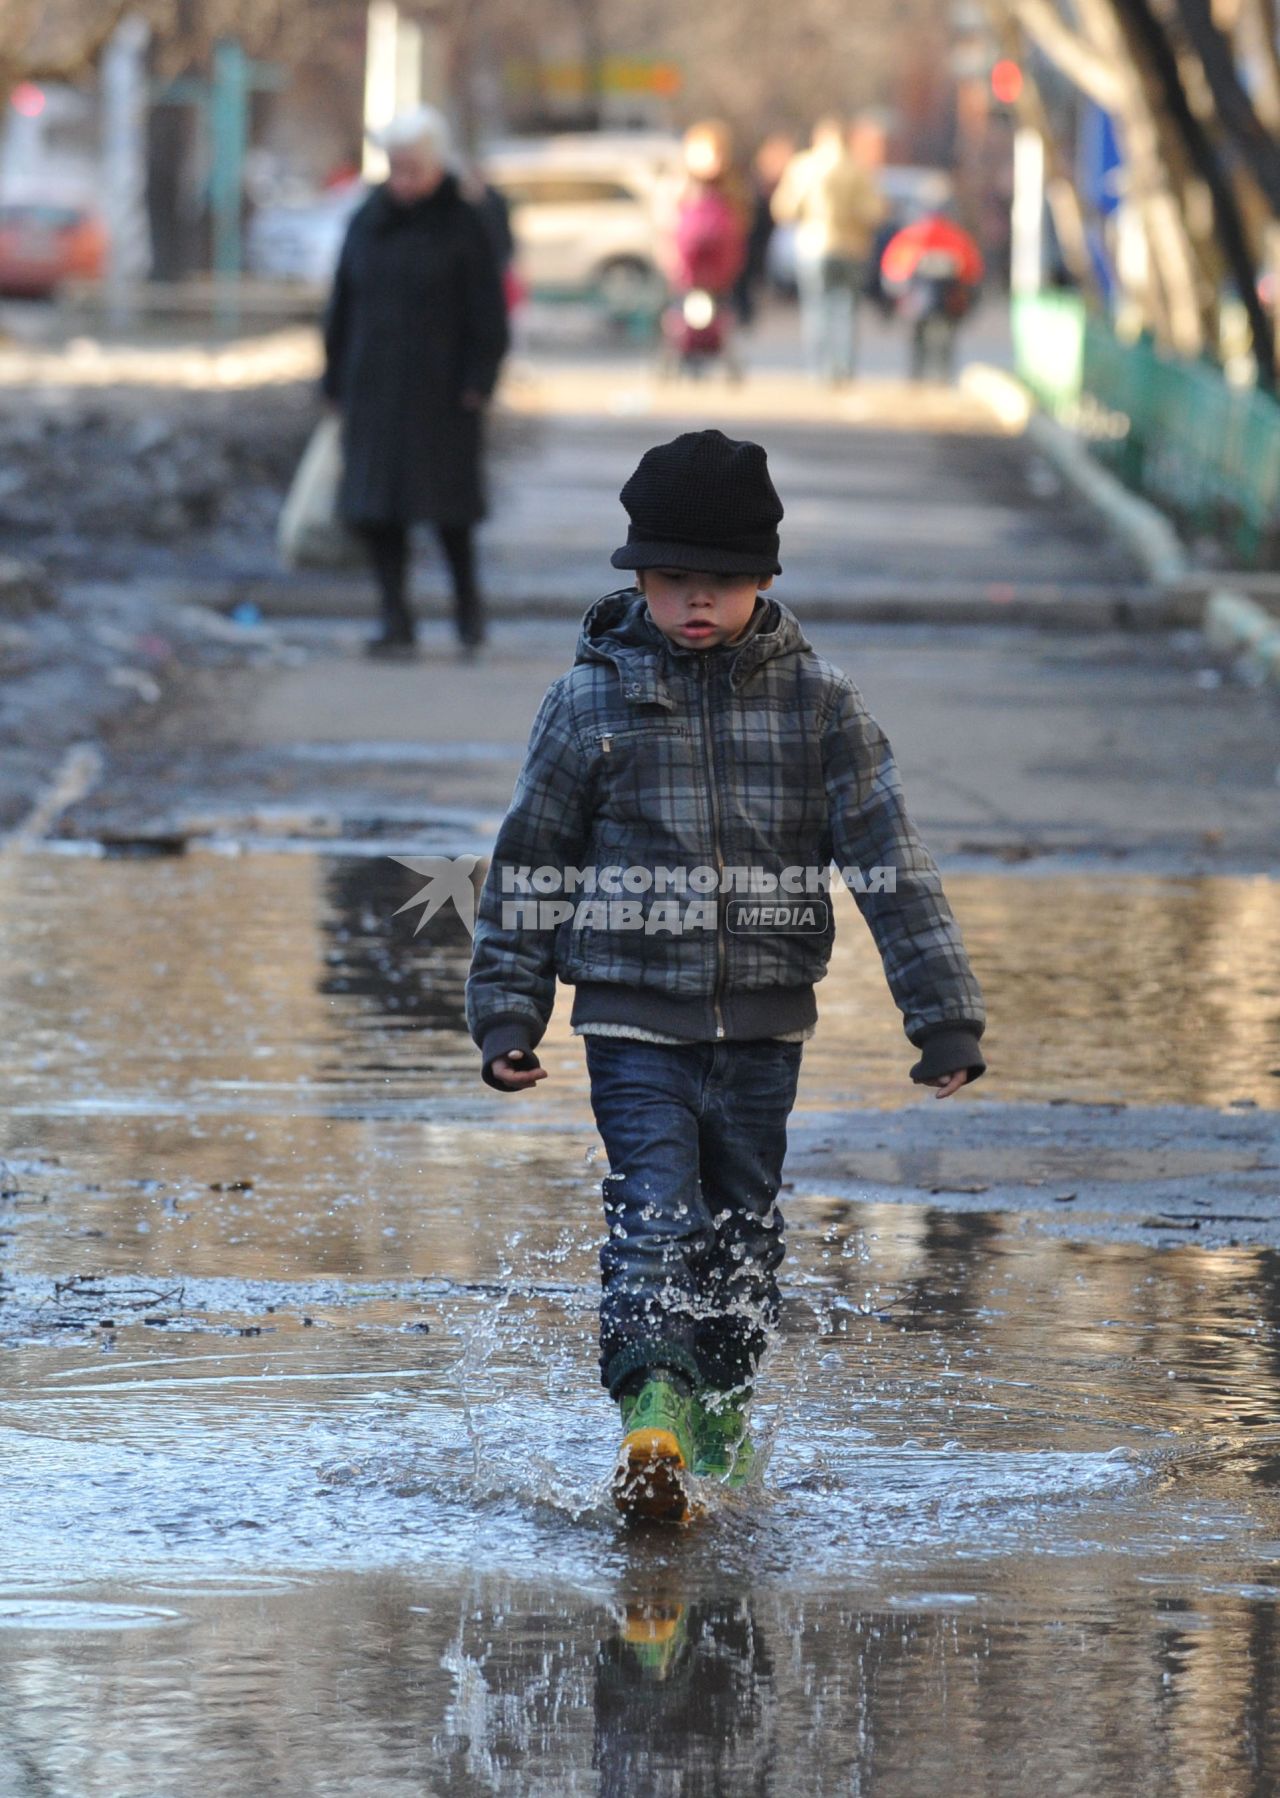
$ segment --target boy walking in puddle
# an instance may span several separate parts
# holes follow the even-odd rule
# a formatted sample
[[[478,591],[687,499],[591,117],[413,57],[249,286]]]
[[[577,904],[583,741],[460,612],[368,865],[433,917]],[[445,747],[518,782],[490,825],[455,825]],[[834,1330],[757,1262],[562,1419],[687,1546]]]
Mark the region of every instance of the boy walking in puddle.
[[[545,694],[481,897],[467,997],[468,1022],[491,1087],[517,1093],[547,1077],[534,1052],[551,1016],[557,975],[575,988],[571,1027],[584,1037],[593,1111],[607,1154],[600,1333],[602,1382],[621,1408],[623,1442],[613,1489],[622,1510],[681,1522],[692,1513],[691,1474],[739,1487],[752,1468],[748,1414],[757,1367],[778,1311],[784,1225],[776,1202],[803,1047],[818,1019],[813,986],[825,973],[834,937],[826,875],[835,862],[873,933],[908,1038],[920,1053],[910,1077],[946,1098],[983,1073],[984,1005],[936,867],[908,818],[891,749],[850,679],[812,650],[792,612],[771,597],[783,511],[761,446],[706,429],[649,449],[621,493],[631,528],[612,565],[636,572],[636,586],[602,597],[585,616],[574,664]]]

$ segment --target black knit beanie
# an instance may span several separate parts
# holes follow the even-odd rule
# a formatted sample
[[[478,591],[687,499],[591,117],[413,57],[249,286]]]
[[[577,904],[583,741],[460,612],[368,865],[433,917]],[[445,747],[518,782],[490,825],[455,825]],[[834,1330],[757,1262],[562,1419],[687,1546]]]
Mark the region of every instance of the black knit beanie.
[[[670,567],[709,573],[780,574],[778,526],[784,510],[769,474],[765,449],[752,441],[734,441],[715,428],[685,434],[647,451],[619,495],[630,519],[627,544],[612,554],[613,567],[631,569]]]

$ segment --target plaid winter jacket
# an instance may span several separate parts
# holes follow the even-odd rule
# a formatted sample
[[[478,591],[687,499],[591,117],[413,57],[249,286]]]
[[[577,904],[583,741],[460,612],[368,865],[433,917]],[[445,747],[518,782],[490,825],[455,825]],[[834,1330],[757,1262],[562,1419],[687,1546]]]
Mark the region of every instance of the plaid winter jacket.
[[[762,596],[745,640],[709,651],[682,650],[657,631],[640,592],[630,588],[601,598],[584,619],[574,665],[545,694],[480,899],[467,997],[468,1024],[485,1066],[517,1047],[531,1054],[550,1020],[557,975],[576,988],[573,1023],[627,1023],[692,1041],[772,1036],[807,1027],[816,1017],[813,986],[826,972],[834,933],[829,897],[813,888],[835,862],[873,933],[907,1036],[923,1052],[911,1075],[921,1081],[967,1066],[972,1079],[982,1072],[983,1002],[936,868],[907,815],[891,748],[849,678],[814,652],[788,608]]]

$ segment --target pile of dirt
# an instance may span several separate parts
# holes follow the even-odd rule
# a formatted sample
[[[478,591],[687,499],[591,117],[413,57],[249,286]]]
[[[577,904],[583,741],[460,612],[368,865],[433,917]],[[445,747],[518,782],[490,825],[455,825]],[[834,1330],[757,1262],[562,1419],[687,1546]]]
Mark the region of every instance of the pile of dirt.
[[[130,387],[28,391],[0,416],[0,555],[21,553],[56,577],[127,578],[189,570],[253,575],[274,568],[274,534],[281,501],[319,411],[314,383],[297,381],[224,392]]]

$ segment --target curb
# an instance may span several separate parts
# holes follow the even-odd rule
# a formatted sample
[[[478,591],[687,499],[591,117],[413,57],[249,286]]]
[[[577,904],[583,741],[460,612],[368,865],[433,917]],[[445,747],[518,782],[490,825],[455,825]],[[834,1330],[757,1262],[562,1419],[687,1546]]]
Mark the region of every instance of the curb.
[[[1280,622],[1256,601],[1232,590],[1219,590],[1210,594],[1204,610],[1203,628],[1206,642],[1211,649],[1232,659],[1241,675],[1253,685],[1270,687],[1280,693]]]
[[[1184,580],[1190,569],[1188,557],[1169,521],[1154,505],[1134,494],[1092,458],[1083,443],[1037,407],[1028,389],[1014,376],[989,364],[969,364],[958,377],[961,387],[990,410],[1007,430],[1024,432],[1031,444],[1081,497],[1099,511],[1154,583],[1162,585]],[[1198,609],[1181,621],[1200,623]]]

